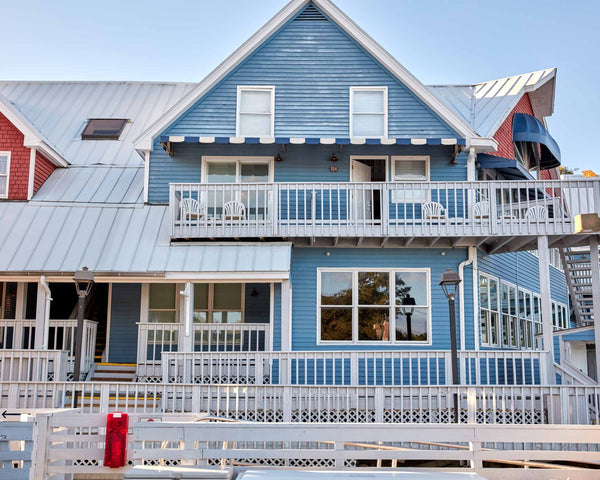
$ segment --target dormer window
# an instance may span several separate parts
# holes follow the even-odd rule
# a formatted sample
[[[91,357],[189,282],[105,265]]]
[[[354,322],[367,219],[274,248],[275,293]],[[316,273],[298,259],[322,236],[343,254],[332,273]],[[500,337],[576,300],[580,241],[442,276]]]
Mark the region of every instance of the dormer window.
[[[9,177],[10,169],[10,152],[0,152],[0,199],[4,199],[8,198]]]
[[[387,138],[387,117],[388,111],[387,102],[387,87],[350,87],[350,136],[353,138]]]
[[[81,135],[83,140],[118,140],[128,121],[127,119],[98,119],[90,119],[87,124]]]
[[[274,86],[238,86],[237,97],[237,115],[236,136],[241,137],[274,137]]]

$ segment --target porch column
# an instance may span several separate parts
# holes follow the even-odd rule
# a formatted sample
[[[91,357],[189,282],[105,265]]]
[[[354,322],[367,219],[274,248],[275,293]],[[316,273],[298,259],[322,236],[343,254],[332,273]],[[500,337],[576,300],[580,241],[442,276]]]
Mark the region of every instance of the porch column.
[[[194,292],[193,284],[190,282],[186,282],[184,290],[180,291],[181,297],[181,309],[182,314],[181,318],[182,328],[181,335],[179,341],[179,345],[182,352],[193,352],[194,345],[193,324],[193,314]]]
[[[592,286],[593,318],[594,322],[595,342],[596,364],[596,380],[600,380],[600,265],[599,244],[597,235],[590,238],[591,282]]]
[[[548,237],[544,236],[540,236],[537,241],[537,245],[539,262],[539,272],[541,304],[543,349],[549,352],[546,357],[546,361],[540,366],[542,383],[551,384],[555,384],[554,367],[553,330],[552,317],[552,311],[550,285]]]
[[[291,327],[292,297],[292,288],[290,280],[283,280],[281,286],[281,351],[286,352],[291,351],[291,333],[292,325]]]
[[[43,275],[38,283],[36,307],[36,318],[35,339],[34,348],[46,350],[48,349],[48,336],[49,324],[51,295],[49,287]]]

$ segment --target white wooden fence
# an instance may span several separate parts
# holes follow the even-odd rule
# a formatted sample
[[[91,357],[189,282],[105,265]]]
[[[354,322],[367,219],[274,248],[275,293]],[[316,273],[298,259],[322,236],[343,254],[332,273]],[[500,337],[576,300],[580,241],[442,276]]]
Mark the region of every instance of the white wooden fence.
[[[128,458],[131,465],[198,466],[218,468],[227,464],[251,466],[310,467],[345,469],[367,464],[380,467],[396,467],[408,460],[433,461],[437,460],[466,461],[471,469],[484,472],[488,465],[483,462],[494,462],[508,466],[550,468],[562,479],[561,469],[569,469],[569,462],[593,464],[599,462],[600,426],[512,425],[401,425],[374,423],[337,425],[318,423],[299,426],[295,423],[223,423],[208,422],[206,416],[147,416],[133,415],[130,419],[128,443]],[[129,467],[110,469],[103,466],[106,416],[102,414],[83,414],[75,412],[37,414],[38,430],[34,478],[60,478],[72,474],[102,476],[122,473]],[[505,470],[516,476],[524,470]]]
[[[26,422],[14,421],[0,421],[0,479],[21,480],[37,480],[32,471],[32,460],[34,448],[34,424],[30,421]]]
[[[3,318],[0,322],[0,341],[2,350],[34,350],[36,321],[21,319],[13,320]],[[73,369],[76,335],[77,319],[62,320],[58,319],[51,319],[49,326],[49,337],[48,350],[64,350],[68,351],[67,366],[67,371],[72,373]],[[89,371],[94,362],[97,328],[97,322],[85,319],[84,324],[84,329],[82,349],[82,359],[81,372]]]
[[[273,422],[392,423],[453,423],[453,395],[458,394],[461,422],[488,424],[567,424],[600,425],[600,387],[556,386],[480,386],[458,387],[446,386],[402,387],[380,386],[375,387],[307,386],[206,385],[78,382],[50,383],[46,382],[1,382],[0,387],[0,408],[27,409],[71,408],[76,397],[78,408],[87,413],[117,411],[141,414],[190,413],[207,412],[212,415],[242,420]]]
[[[161,352],[162,382],[171,383],[237,384],[350,385],[445,385],[452,384],[450,351],[313,351],[275,352]],[[547,383],[543,377],[543,357],[548,353],[539,351],[459,351],[459,371],[461,384],[522,385]],[[143,376],[157,375],[155,366],[138,365],[138,372]]]
[[[577,205],[578,213],[595,213],[600,211],[600,179],[579,179],[575,180],[531,181],[423,182],[313,183],[199,184],[170,184],[170,203],[172,219],[172,233],[173,238],[252,237],[336,237],[437,236],[546,235],[569,234],[574,232],[570,206]],[[234,216],[225,216],[223,210],[224,204],[231,201],[240,202],[244,211]],[[181,204],[181,199],[191,199],[194,206],[193,212]],[[432,215],[427,204],[438,210]]]
[[[67,356],[68,352],[65,350],[0,350],[0,382],[15,381],[31,381],[35,382],[56,381],[61,381],[63,382],[67,380]]]

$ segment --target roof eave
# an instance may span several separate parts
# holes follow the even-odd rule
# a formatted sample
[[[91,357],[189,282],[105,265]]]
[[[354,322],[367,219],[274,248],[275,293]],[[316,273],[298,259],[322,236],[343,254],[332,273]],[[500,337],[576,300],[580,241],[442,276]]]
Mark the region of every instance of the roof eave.
[[[267,39],[296,14],[311,0],[292,0],[203,80],[196,89],[175,105],[136,139],[133,146],[139,151],[148,151],[152,150],[154,140],[158,135],[252,53]],[[434,95],[415,77],[407,70],[390,54],[339,9],[329,0],[312,0],[314,4],[333,20],[348,34],[399,80],[421,99],[454,130],[469,143],[471,139],[478,139],[482,137],[474,130]]]

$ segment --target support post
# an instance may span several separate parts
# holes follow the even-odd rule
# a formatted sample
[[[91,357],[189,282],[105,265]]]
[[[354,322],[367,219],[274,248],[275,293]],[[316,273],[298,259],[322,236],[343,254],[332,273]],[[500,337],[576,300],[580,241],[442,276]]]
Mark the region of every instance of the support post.
[[[552,312],[550,285],[548,237],[544,236],[540,236],[537,241],[539,265],[539,274],[542,322],[542,328],[543,348],[547,353],[544,360],[540,366],[542,383],[549,384],[554,384],[554,352],[553,335]]]
[[[291,323],[292,321],[291,317],[292,307],[292,288],[290,280],[283,280],[281,286],[281,351],[286,352],[291,351],[291,331],[292,327]]]
[[[593,311],[595,340],[596,366],[596,381],[600,380],[600,265],[599,244],[597,236],[592,236],[590,240],[591,281],[592,285]]]
[[[80,294],[78,300],[78,310],[76,334],[75,356],[74,361],[74,367],[73,382],[80,382],[81,368],[81,364],[83,360],[82,355],[83,336],[84,324],[84,316],[86,296]]]
[[[47,350],[48,347],[50,308],[50,303],[52,300],[49,288],[44,276],[41,276],[38,285],[36,307],[36,318],[35,341],[34,345],[35,349],[40,349]]]

